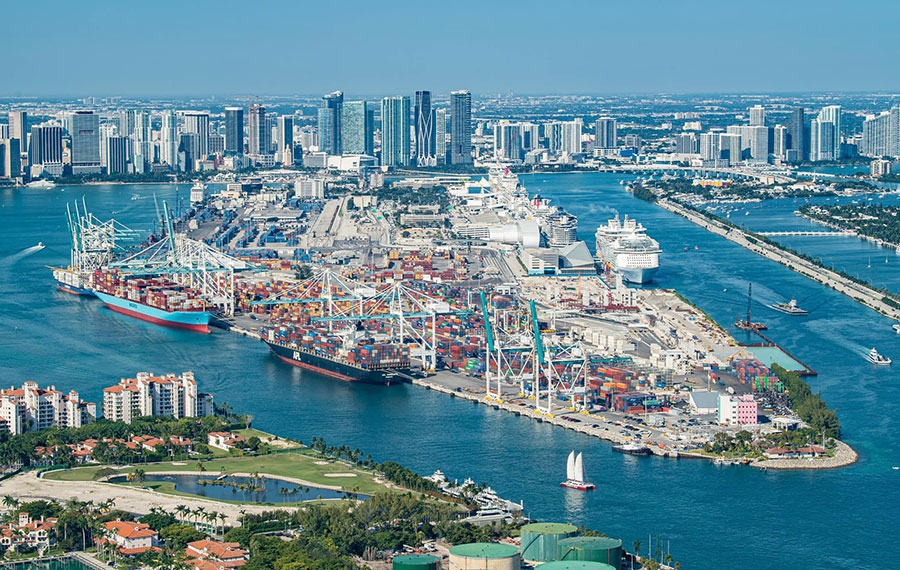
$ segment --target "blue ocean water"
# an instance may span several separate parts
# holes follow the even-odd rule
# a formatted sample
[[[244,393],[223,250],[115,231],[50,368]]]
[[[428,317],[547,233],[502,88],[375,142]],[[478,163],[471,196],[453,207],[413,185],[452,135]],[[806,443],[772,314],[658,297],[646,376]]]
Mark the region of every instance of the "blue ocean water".
[[[408,385],[385,387],[345,384],[289,367],[270,356],[262,343],[219,330],[207,336],[162,328],[107,311],[95,300],[78,298],[56,291],[44,266],[65,264],[68,254],[64,212],[66,202],[84,196],[95,213],[147,228],[154,213],[152,194],[172,200],[175,188],[161,185],[64,187],[52,190],[0,190],[0,375],[5,386],[31,380],[79,391],[91,400],[100,398],[102,388],[142,370],[161,372],[193,370],[202,387],[237,409],[253,414],[258,428],[307,441],[314,436],[364,450],[379,460],[396,460],[425,475],[441,468],[450,477],[489,483],[502,496],[525,503],[526,512],[536,519],[583,524],[623,539],[627,546],[640,539],[646,553],[649,534],[666,536],[674,558],[689,568],[769,569],[777,566],[874,568],[900,558],[900,544],[889,539],[900,525],[900,473],[890,468],[899,464],[900,380],[889,368],[875,369],[863,360],[862,352],[872,346],[900,360],[900,342],[889,321],[841,296],[624,192],[617,175],[592,173],[522,177],[529,190],[551,197],[579,216],[580,237],[592,243],[593,229],[615,211],[636,216],[665,249],[657,285],[678,289],[724,324],[732,322],[745,308],[747,281],[754,282],[755,315],[770,325],[769,335],[820,373],[809,381],[840,413],[847,441],[860,452],[861,462],[848,468],[824,472],[758,472],[752,469],[715,467],[707,462],[624,456],[612,452],[607,443]],[[587,473],[599,489],[588,494],[558,487],[568,452],[574,448],[585,452]],[[764,308],[763,304],[791,296],[806,299],[811,315],[798,320]],[[39,251],[30,250],[40,240],[48,247]]]

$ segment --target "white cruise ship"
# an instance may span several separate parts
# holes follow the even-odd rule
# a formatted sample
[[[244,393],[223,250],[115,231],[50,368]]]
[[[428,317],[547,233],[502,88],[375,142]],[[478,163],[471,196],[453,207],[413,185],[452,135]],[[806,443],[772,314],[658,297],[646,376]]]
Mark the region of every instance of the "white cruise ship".
[[[644,226],[627,216],[621,221],[617,215],[603,226],[599,227],[596,232],[596,254],[599,261],[621,275],[625,281],[640,284],[650,281],[658,269],[661,250],[658,243],[646,234]]]

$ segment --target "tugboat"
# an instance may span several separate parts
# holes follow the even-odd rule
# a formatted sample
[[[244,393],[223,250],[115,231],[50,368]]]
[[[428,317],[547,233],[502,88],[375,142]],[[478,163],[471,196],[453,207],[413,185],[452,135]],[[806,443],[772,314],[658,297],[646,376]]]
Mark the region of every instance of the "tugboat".
[[[574,450],[569,454],[567,461],[567,480],[561,483],[561,486],[584,491],[595,489],[595,485],[587,481],[585,477],[583,465],[583,455],[580,451],[576,457]]]
[[[792,316],[803,316],[808,315],[808,311],[799,307],[795,299],[790,299],[790,301],[768,305],[771,308],[775,310]]]
[[[870,352],[866,357],[867,360],[873,364],[881,366],[891,365],[892,361],[889,357],[879,354],[875,348],[872,348]]]

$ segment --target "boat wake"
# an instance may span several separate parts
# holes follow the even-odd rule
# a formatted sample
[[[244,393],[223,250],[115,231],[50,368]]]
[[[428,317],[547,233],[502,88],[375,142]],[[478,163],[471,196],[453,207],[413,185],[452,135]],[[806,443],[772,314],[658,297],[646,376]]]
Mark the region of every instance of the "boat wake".
[[[14,254],[8,256],[0,260],[0,264],[5,265],[11,265],[23,259],[40,251],[46,247],[42,243],[34,246],[26,248]]]

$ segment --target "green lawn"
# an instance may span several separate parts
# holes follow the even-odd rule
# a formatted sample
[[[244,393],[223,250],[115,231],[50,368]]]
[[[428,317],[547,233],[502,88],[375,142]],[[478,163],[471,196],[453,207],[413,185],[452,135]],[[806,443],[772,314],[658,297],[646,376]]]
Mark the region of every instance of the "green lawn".
[[[256,457],[227,457],[210,459],[202,462],[207,475],[217,475],[222,472],[229,474],[237,472],[267,474],[300,479],[316,485],[329,486],[338,486],[347,491],[357,490],[365,494],[385,491],[386,487],[374,481],[372,475],[366,472],[356,470],[342,463],[332,462],[322,465],[315,464],[323,460],[314,456],[313,451],[305,451],[285,452]],[[46,473],[44,477],[51,480],[74,481],[89,481],[102,466],[93,466],[64,470],[57,470]],[[187,461],[182,465],[173,465],[173,462],[153,463],[138,466],[148,473],[157,472],[197,472],[198,461]],[[325,477],[325,474],[354,473],[356,477]],[[118,473],[124,475],[133,471],[134,467],[119,469]],[[159,492],[168,492],[163,485]]]

